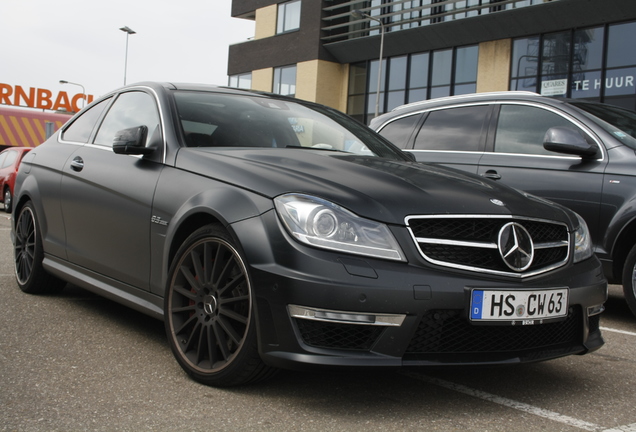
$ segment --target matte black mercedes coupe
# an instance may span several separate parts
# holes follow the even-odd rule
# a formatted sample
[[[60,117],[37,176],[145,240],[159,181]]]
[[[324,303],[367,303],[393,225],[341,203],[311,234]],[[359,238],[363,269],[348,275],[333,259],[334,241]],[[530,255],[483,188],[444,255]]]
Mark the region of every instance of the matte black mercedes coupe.
[[[603,343],[598,320],[608,293],[599,260],[592,254],[587,226],[575,213],[560,206],[479,177],[444,167],[414,163],[407,155],[367,128],[333,109],[287,98],[202,85],[140,83],[117,90],[93,102],[46,142],[25,155],[15,184],[13,236],[17,282],[26,293],[55,292],[69,282],[164,320],[169,342],[177,361],[190,376],[203,383],[224,387],[263,379],[279,368],[315,365],[370,366],[505,364],[543,360],[597,350]]]

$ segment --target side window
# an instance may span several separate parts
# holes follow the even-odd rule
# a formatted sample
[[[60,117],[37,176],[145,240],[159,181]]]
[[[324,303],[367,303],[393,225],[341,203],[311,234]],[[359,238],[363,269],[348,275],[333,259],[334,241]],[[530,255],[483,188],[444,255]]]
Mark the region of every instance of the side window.
[[[85,112],[71,123],[70,126],[65,129],[62,134],[62,140],[67,141],[83,143],[87,143],[95,126],[103,111],[112,98],[107,99],[98,103]]]
[[[385,138],[400,148],[406,148],[409,139],[417,122],[421,117],[421,113],[398,119],[384,126],[379,132]]]
[[[148,126],[147,144],[160,125],[159,115],[154,98],[147,93],[136,91],[121,94],[116,100],[106,115],[100,127],[94,142],[96,144],[111,147],[115,136],[118,132],[122,130],[139,126]]]
[[[487,127],[490,109],[489,105],[474,106],[444,109],[430,112],[416,138],[414,149],[425,150],[475,151],[483,151],[483,135]]]
[[[15,151],[9,151],[11,152],[7,152],[7,155],[3,162],[2,160],[1,168],[5,168],[10,166],[13,164],[17,157],[17,152]]]
[[[565,118],[553,112],[538,107],[508,104],[503,104],[500,110],[494,146],[494,151],[500,153],[510,153],[540,155],[559,155],[542,147],[545,134],[549,128],[557,126],[569,127],[580,131],[580,129]]]

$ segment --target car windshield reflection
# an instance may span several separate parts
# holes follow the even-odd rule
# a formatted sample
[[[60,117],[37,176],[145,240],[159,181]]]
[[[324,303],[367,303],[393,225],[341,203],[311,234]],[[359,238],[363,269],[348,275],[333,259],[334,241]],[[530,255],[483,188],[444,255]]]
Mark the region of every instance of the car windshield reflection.
[[[340,118],[334,113],[316,111],[291,101],[267,99],[252,95],[241,97],[220,94],[189,92],[175,92],[175,99],[187,147],[249,147],[272,148],[298,148],[335,151],[367,156],[382,156],[393,155],[397,152],[376,138],[358,137],[352,130],[353,121]]]

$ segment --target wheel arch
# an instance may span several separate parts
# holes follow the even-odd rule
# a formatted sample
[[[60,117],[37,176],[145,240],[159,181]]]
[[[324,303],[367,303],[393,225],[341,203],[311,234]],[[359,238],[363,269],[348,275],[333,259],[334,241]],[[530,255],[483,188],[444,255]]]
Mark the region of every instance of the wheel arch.
[[[630,222],[623,227],[614,243],[614,247],[612,249],[612,263],[613,273],[611,281],[620,284],[622,283],[622,276],[624,264],[628,254],[636,242],[636,216]]]
[[[177,251],[186,239],[193,233],[201,227],[212,224],[219,223],[227,228],[227,224],[217,215],[210,212],[200,210],[191,214],[179,221],[179,224],[172,235],[168,249],[166,268],[170,268],[171,266]]]
[[[223,226],[243,254],[243,242],[231,225],[238,221],[256,217],[273,208],[272,200],[245,190],[237,189],[231,190],[227,189],[221,190],[213,188],[208,188],[194,195],[181,205],[170,219],[170,223],[165,235],[166,242],[163,248],[162,270],[161,295],[164,294],[169,270],[178,250],[187,238],[198,229],[204,226],[217,223]]]
[[[46,216],[40,203],[35,197],[40,195],[38,184],[33,176],[26,176],[18,188],[17,182],[14,186],[12,209],[12,214],[17,216],[25,204],[30,201],[33,202],[38,218],[40,229],[44,232],[46,228]]]

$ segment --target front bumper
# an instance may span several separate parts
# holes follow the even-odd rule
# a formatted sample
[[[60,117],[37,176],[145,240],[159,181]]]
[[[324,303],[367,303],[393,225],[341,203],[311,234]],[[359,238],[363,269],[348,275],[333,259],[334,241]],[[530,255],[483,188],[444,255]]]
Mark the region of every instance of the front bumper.
[[[607,298],[607,285],[599,261],[594,258],[535,277],[522,280],[434,267],[418,261],[412,251],[406,251],[410,262],[395,262],[357,257],[305,247],[286,236],[274,213],[270,212],[260,217],[262,224],[251,220],[234,224],[233,229],[244,247],[253,282],[260,354],[267,364],[284,368],[298,368],[311,365],[340,366],[486,365],[531,362],[594,351],[603,345],[597,311]],[[473,325],[468,318],[470,289],[542,289],[566,286],[569,290],[569,309],[567,318],[560,321],[534,325]]]

